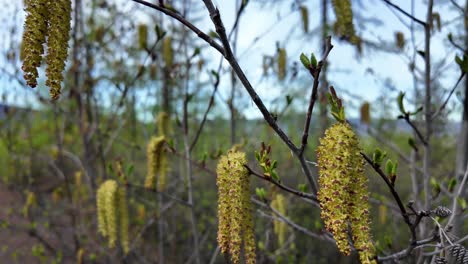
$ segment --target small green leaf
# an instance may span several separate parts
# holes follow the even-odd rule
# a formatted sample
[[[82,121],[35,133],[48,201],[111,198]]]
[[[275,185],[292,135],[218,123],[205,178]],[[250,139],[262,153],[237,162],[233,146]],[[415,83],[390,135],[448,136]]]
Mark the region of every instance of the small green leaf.
[[[280,178],[279,177],[275,171],[272,171],[271,174],[272,179],[276,181],[276,182],[280,182]]]
[[[415,141],[414,138],[410,137],[409,139],[408,137],[408,143],[413,149],[417,151],[418,149]]]
[[[393,166],[394,166],[392,161],[389,159],[388,161],[387,159],[386,166],[386,172],[388,175],[392,175]]]
[[[385,153],[387,152],[383,152],[378,148],[376,148],[373,154],[373,163],[377,165],[377,166],[381,166],[381,165],[387,154]]]
[[[126,170],[126,174],[127,176],[131,175],[134,169],[134,165],[132,164],[131,164],[127,166]]]
[[[262,188],[257,188],[255,189],[256,193],[256,194],[260,199],[265,200],[266,193],[264,189]]]
[[[436,179],[432,177],[431,176],[430,181],[431,186],[435,187],[439,185]]]
[[[398,160],[394,162],[393,165],[391,172],[392,175],[396,175],[397,170],[398,166]]]
[[[271,169],[273,170],[277,168],[277,160],[274,160],[271,165]]]
[[[457,182],[456,178],[452,178],[452,180],[451,178],[448,184],[448,190],[449,192],[453,192],[457,183]]]
[[[406,115],[407,113],[405,109],[403,101],[405,94],[404,92],[400,92],[397,98],[398,106],[401,113],[401,114]]]
[[[257,161],[260,161],[260,153],[256,151],[255,152],[255,157]]]
[[[307,192],[307,185],[305,184],[299,184],[298,187],[299,191],[304,192],[304,193]]]
[[[466,200],[460,197],[456,199],[458,200],[457,201],[463,211],[464,210],[467,208],[467,204]]]
[[[316,57],[315,57],[314,53],[311,53],[311,58],[310,60],[313,67],[317,67],[318,62],[317,61]]]
[[[294,98],[289,95],[286,95],[285,99],[286,97],[286,103],[288,106],[292,103],[293,99]]]
[[[305,54],[303,53],[301,53],[300,58],[300,60],[303,66],[307,69],[311,68],[310,67],[310,63],[311,64],[309,60]]]

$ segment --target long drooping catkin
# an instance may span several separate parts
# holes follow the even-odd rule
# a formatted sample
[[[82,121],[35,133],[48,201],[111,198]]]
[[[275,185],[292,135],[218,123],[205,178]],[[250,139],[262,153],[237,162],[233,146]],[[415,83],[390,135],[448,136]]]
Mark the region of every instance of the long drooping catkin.
[[[217,168],[218,204],[218,243],[222,252],[230,256],[232,263],[240,263],[241,259],[241,249],[244,248],[244,256],[245,262],[250,264],[256,262],[255,247],[255,239],[253,231],[252,206],[251,204],[249,187],[250,181],[249,175],[247,170],[244,166],[246,163],[245,153],[233,150],[230,150],[226,155],[222,156],[218,163]]]
[[[345,122],[339,122],[331,127],[325,132],[325,136],[321,139],[317,152],[319,168],[319,177],[320,189],[318,194],[321,210],[321,215],[326,227],[333,235],[340,251],[346,255],[350,255],[350,246],[348,240],[348,228],[350,222],[354,246],[358,251],[362,263],[375,263],[375,250],[371,241],[368,193],[368,184],[367,179],[363,173],[364,162],[360,154],[359,142],[355,134],[350,125]]]

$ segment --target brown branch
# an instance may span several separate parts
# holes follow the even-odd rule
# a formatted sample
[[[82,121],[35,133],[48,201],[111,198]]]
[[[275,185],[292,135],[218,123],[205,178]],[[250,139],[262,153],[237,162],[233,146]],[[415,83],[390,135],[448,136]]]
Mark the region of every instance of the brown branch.
[[[437,117],[441,112],[441,111],[445,109],[445,108],[448,103],[448,102],[456,89],[458,85],[461,81],[465,75],[465,74],[463,71],[460,76],[454,86],[451,90],[449,94],[444,102],[438,110],[433,114],[431,119],[433,119]]]
[[[252,201],[256,204],[262,207],[267,208],[270,210],[276,215],[279,220],[285,223],[294,229],[309,236],[327,241],[332,242],[334,242],[334,240],[330,234],[325,232],[321,234],[319,234],[312,232],[306,228],[299,225],[292,221],[275,209],[268,204],[264,202],[262,202],[253,198],[251,198],[251,202]]]
[[[253,175],[261,179],[269,182],[275,185],[281,189],[288,192],[300,197],[313,201],[317,203],[318,203],[318,199],[317,198],[314,194],[306,193],[297,190],[287,186],[277,181],[270,177],[268,177],[255,171],[245,164],[244,166],[248,171],[250,175]]]
[[[416,134],[418,138],[424,146],[427,146],[428,144],[427,140],[424,137],[421,132],[413,122],[412,120],[411,122],[410,116],[407,112],[405,115],[400,115],[399,118],[402,119],[403,119],[409,124]]]
[[[317,97],[318,88],[320,81],[320,75],[322,68],[326,62],[328,56],[333,47],[330,36],[328,36],[326,40],[325,51],[322,58],[316,67],[312,65],[309,66],[309,71],[311,75],[314,79],[312,91],[310,96],[308,110],[307,109],[306,119],[303,133],[301,146],[298,154],[302,155],[307,145],[308,138],[311,119],[312,114],[313,110]]]
[[[294,154],[301,160],[300,153],[299,155],[300,150],[277,124],[276,120],[266,107],[245,75],[233,53],[218,9],[216,8],[211,0],[203,0],[209,12],[212,21],[221,40],[224,50],[222,53],[224,57],[229,63],[253,101],[262,114],[264,119]],[[318,189],[316,184],[309,169],[304,161],[301,161],[301,165],[305,175],[314,193],[316,193]]]
[[[426,27],[426,23],[423,21],[415,17],[409,13],[407,12],[397,5],[393,3],[388,0],[381,0],[383,1],[388,5],[400,12],[404,15],[411,19],[412,20],[425,27]]]
[[[377,258],[378,262],[392,261],[393,260],[398,259],[402,259],[408,257],[416,247],[434,242],[438,238],[435,236],[429,238],[413,242],[407,248],[399,252],[383,257],[379,257]]]
[[[220,81],[219,75],[217,75],[215,81],[213,85],[214,87],[212,94],[211,94],[207,109],[206,110],[203,116],[202,120],[194,137],[190,146],[189,151],[192,151],[196,144],[202,131],[204,126],[207,119],[207,116],[211,109],[214,104],[214,101],[215,95],[218,89]]]
[[[198,37],[202,39],[215,49],[222,54],[224,54],[224,48],[219,44],[212,38],[179,14],[163,6],[150,3],[146,1],[140,0],[131,0],[133,1],[148,7],[159,11],[175,19],[187,27],[192,31],[197,34]]]
[[[416,241],[416,231],[412,224],[408,214],[399,195],[390,181],[386,174],[381,170],[380,166],[379,166],[372,161],[365,153],[361,152],[361,154],[363,157],[381,177],[384,181],[389,189],[400,210],[402,216],[405,222],[408,226],[410,229],[413,241]]]

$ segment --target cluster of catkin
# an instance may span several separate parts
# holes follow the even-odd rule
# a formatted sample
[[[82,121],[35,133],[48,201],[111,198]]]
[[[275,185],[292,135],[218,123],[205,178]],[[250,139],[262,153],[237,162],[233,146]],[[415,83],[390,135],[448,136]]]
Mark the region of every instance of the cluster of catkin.
[[[217,168],[218,204],[218,235],[217,240],[222,253],[230,256],[231,261],[235,264],[241,262],[241,249],[243,248],[245,263],[251,264],[256,262],[254,227],[252,215],[252,205],[250,199],[250,192],[249,188],[250,182],[249,173],[245,167],[246,161],[245,153],[234,150],[230,150],[227,154],[221,157],[218,163]]]
[[[120,237],[120,245],[126,254],[129,250],[129,233],[128,235],[129,217],[126,196],[126,188],[118,185],[118,183],[114,180],[108,180],[101,184],[97,192],[96,200],[97,202],[97,206],[98,230],[103,236],[108,238],[109,247],[114,247],[119,237]]]
[[[360,149],[358,139],[349,124],[344,121],[336,124],[331,127],[325,132],[325,136],[320,140],[320,145],[318,148],[319,180],[320,188],[318,195],[321,209],[321,216],[328,231],[332,233],[336,241],[337,246],[340,251],[346,255],[350,254],[351,248],[349,243],[348,234],[349,226],[351,231],[353,244],[359,254],[361,262],[365,264],[372,263],[376,263],[375,258],[375,249],[372,243],[370,228],[368,193],[368,181],[363,172],[364,162],[360,154]]]
[[[37,86],[38,68],[41,64],[44,53],[44,45],[47,39],[47,52],[46,57],[47,67],[46,72],[47,78],[46,85],[49,86],[51,98],[55,100],[59,98],[61,91],[61,83],[63,79],[62,73],[65,67],[65,62],[67,58],[71,15],[71,0],[58,0],[54,1],[46,0],[30,0],[26,2],[26,7],[27,16],[25,21],[22,48],[22,52],[24,57],[22,69],[24,73],[24,77],[28,85],[33,88]]]

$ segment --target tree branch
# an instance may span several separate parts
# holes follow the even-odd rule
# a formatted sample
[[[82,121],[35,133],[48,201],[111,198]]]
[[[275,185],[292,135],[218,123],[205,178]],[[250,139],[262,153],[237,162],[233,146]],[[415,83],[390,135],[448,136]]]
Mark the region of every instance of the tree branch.
[[[309,133],[310,123],[313,110],[317,97],[318,88],[320,81],[320,75],[322,68],[326,62],[328,56],[333,47],[331,43],[331,38],[329,35],[326,39],[325,51],[322,58],[316,68],[312,65],[309,66],[309,71],[311,75],[314,79],[311,95],[309,100],[309,104],[306,116],[306,120],[305,123],[302,137],[302,141],[300,149],[299,154],[302,155],[306,147]]]
[[[411,19],[412,20],[416,22],[424,27],[426,26],[426,23],[423,21],[415,17],[404,10],[400,7],[398,5],[394,4],[388,0],[381,0],[383,1],[388,5],[400,12],[404,15]]]

